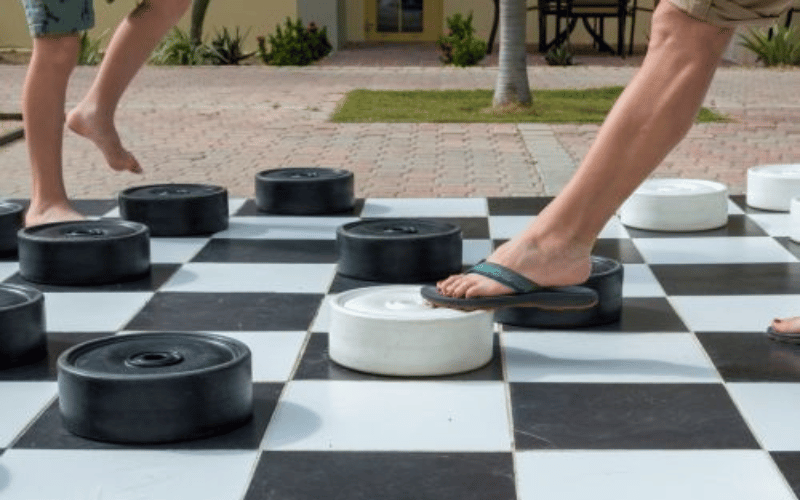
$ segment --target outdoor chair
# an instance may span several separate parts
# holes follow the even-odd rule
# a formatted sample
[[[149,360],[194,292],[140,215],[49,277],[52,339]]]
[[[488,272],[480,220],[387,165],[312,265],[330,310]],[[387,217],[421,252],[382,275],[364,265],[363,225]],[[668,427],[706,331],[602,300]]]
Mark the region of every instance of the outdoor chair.
[[[791,26],[792,22],[792,16],[794,12],[800,12],[800,0],[795,0],[795,1],[792,6],[788,12],[786,16],[785,25],[787,28]]]
[[[786,19],[785,17],[784,26],[789,29],[792,23],[793,13],[800,11],[800,0],[795,0],[792,6],[786,14]],[[774,30],[771,26],[768,31],[768,38],[771,39],[774,34]]]
[[[576,27],[579,20],[583,22],[595,45],[602,51],[607,51],[625,57],[625,30],[628,16],[630,19],[630,35],[628,53],[632,55],[636,15],[637,7],[637,0],[539,0],[536,8],[530,10],[538,10],[539,22],[539,52],[547,52],[550,48],[559,46],[567,40]],[[615,51],[605,40],[604,25],[607,18],[617,19],[617,46]],[[547,41],[547,22],[549,17],[554,17],[556,21],[556,34],[552,40]],[[562,30],[562,21],[566,22]]]

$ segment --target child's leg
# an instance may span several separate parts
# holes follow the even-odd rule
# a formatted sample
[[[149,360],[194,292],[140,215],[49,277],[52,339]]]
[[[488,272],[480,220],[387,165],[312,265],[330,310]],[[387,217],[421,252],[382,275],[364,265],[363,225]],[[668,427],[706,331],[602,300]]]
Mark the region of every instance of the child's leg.
[[[82,219],[81,215],[72,208],[68,200],[63,180],[62,165],[62,149],[66,90],[69,77],[76,64],[79,45],[77,35],[40,36],[33,39],[33,51],[22,93],[22,107],[27,146],[31,165],[33,182],[30,206],[26,216],[26,225],[34,225],[49,222]]]
[[[67,125],[75,132],[93,141],[103,153],[110,167],[115,170],[125,170],[140,174],[141,168],[138,162],[122,145],[114,124],[115,111],[123,93],[138,71],[145,62],[156,45],[171,27],[175,25],[190,5],[190,0],[144,0],[119,25],[107,49],[94,83],[82,101],[67,117]]]

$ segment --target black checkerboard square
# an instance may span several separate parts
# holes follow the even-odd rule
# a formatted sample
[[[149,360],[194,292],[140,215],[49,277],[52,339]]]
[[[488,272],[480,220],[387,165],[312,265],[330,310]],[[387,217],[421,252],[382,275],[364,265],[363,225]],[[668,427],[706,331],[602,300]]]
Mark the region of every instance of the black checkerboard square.
[[[511,454],[491,453],[369,453],[361,452],[339,453],[313,452],[265,452],[261,457],[244,500],[266,500],[276,498],[291,498],[297,500],[318,500],[324,498],[402,500],[414,498],[434,498],[438,500],[515,500],[516,496],[513,478],[513,463]]]
[[[758,448],[757,444],[724,388],[717,384],[546,384],[512,383],[510,388],[517,449],[739,449]]]
[[[315,294],[265,293],[252,293],[158,292],[126,326],[126,330],[204,331],[213,330],[217,331],[306,330],[316,313],[323,296]]]

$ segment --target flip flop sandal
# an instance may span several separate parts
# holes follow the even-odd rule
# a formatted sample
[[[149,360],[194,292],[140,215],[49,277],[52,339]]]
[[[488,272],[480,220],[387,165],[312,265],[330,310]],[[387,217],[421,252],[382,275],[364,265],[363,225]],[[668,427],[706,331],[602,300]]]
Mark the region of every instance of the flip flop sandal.
[[[506,307],[528,307],[559,311],[588,309],[598,304],[599,298],[596,290],[583,286],[543,287],[514,271],[501,265],[483,261],[466,271],[466,274],[476,274],[487,277],[512,289],[514,293],[487,297],[461,298],[448,297],[439,293],[435,286],[424,286],[421,290],[421,294],[427,301],[436,306],[468,311],[477,310],[491,310]]]
[[[800,333],[784,333],[776,331],[773,327],[767,327],[766,333],[767,337],[775,341],[793,344],[800,344]]]

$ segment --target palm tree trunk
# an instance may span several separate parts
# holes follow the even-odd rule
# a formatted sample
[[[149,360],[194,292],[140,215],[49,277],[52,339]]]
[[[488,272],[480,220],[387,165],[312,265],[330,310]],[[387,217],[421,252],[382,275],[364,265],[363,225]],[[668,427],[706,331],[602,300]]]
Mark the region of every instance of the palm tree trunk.
[[[192,5],[190,32],[190,39],[194,45],[199,46],[202,42],[202,35],[204,20],[210,0],[193,0]]]
[[[531,104],[531,97],[526,64],[526,21],[527,13],[526,0],[500,0],[500,33],[499,70],[494,92],[493,106],[497,107],[509,104],[520,104],[527,105]]]

